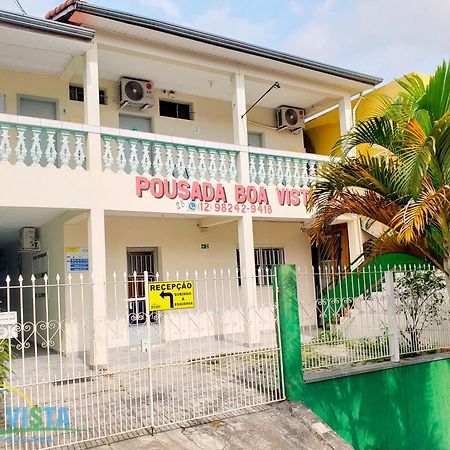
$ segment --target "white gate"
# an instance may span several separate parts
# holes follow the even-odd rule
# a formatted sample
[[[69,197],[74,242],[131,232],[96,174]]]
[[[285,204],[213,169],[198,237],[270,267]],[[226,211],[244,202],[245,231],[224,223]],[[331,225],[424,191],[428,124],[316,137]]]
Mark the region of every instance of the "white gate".
[[[6,372],[0,396],[0,444],[6,448],[53,448],[91,442],[140,430],[151,433],[171,425],[191,425],[193,420],[214,417],[284,399],[278,341],[276,281],[268,272],[259,275],[256,298],[249,304],[241,288],[243,274],[229,271],[155,275],[161,281],[194,279],[195,308],[153,312],[136,307],[144,300],[141,296],[145,288],[145,280],[125,275],[119,280],[115,274],[111,281],[101,285],[106,297],[106,317],[93,317],[94,292],[100,287],[80,275],[62,282],[58,276],[53,284],[45,277],[43,283],[38,285],[34,277],[28,284],[21,277],[17,284],[8,279],[5,287],[0,287],[0,298],[3,311],[0,315],[1,358]],[[138,311],[141,317],[129,318],[129,311]],[[130,329],[133,325],[136,339],[130,340]],[[129,308],[130,302],[135,302],[136,308]]]

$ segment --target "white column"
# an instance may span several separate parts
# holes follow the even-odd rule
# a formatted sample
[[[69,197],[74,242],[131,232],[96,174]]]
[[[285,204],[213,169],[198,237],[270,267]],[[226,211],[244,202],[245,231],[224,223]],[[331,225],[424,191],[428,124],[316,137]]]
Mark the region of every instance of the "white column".
[[[349,245],[349,253],[350,263],[356,260],[363,252],[363,238],[361,224],[359,217],[355,216],[354,219],[347,222],[348,233]]]
[[[91,275],[92,273],[93,288],[92,303],[93,336],[90,357],[90,365],[104,367],[108,364],[107,349],[107,327],[106,323],[107,317],[106,290],[105,282],[106,280],[106,258],[105,235],[105,227],[104,210],[100,209],[92,209],[89,216],[88,225],[89,253]]]
[[[353,117],[351,100],[351,96],[349,95],[341,98],[339,102],[339,116],[340,130],[341,136],[345,134],[352,128],[353,124]],[[356,148],[352,148],[348,154],[348,156],[352,156],[352,157],[356,156]]]
[[[84,56],[84,77],[83,81],[84,97],[84,123],[93,127],[88,133],[88,142],[87,146],[88,152],[88,170],[101,171],[102,167],[101,138],[98,128],[100,124],[99,84],[98,63],[98,47],[95,39],[92,46],[86,52]]]
[[[245,320],[245,342],[250,345],[258,342],[259,337],[258,326],[256,319],[257,298],[256,293],[255,266],[252,216],[248,214],[238,219],[238,237],[240,260],[240,266],[242,277],[242,282],[241,287],[246,309]],[[234,143],[240,146],[238,161],[239,182],[244,185],[248,185],[250,181],[249,172],[249,165],[247,123],[246,116],[242,117],[246,110],[245,85],[245,79],[243,74],[238,73],[233,76],[233,101],[232,99]]]
[[[246,110],[245,81],[244,75],[240,73],[236,73],[232,78],[233,100],[232,98],[233,116],[233,122],[234,144],[248,146],[247,123],[246,116],[242,117]]]

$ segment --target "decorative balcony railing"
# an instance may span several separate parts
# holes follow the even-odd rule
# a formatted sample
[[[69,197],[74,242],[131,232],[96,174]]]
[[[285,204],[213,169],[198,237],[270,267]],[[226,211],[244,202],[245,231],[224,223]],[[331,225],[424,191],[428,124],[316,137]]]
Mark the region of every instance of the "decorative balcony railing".
[[[0,121],[0,162],[15,165],[77,169],[84,170],[86,166],[85,132],[75,127],[71,129],[61,128],[61,122],[53,121],[47,121],[49,126],[41,126],[42,120],[31,118],[22,118],[20,123],[14,122]]]
[[[87,168],[87,131],[94,133],[101,133],[103,171],[160,178],[174,178],[234,183],[242,181],[237,162],[241,148],[235,145],[201,141],[109,128],[97,128],[65,122],[0,114],[0,162],[15,165],[83,170]],[[271,186],[283,186],[299,188],[308,188],[317,175],[317,170],[328,157],[324,156],[250,147],[248,152],[249,164],[249,178],[251,184]]]
[[[102,155],[104,171],[111,171],[115,173],[123,173],[163,178],[181,178],[205,181],[236,182],[238,178],[237,161],[237,151],[220,148],[212,148],[205,146],[192,145],[173,142],[169,143],[150,139],[140,139],[132,137],[115,136],[102,133]]]
[[[269,185],[288,186],[302,188],[308,188],[316,177],[317,170],[323,162],[328,160],[329,158],[325,156],[307,154],[303,153],[295,154],[275,150],[261,149],[251,149],[249,155],[249,174],[251,183],[256,184]]]

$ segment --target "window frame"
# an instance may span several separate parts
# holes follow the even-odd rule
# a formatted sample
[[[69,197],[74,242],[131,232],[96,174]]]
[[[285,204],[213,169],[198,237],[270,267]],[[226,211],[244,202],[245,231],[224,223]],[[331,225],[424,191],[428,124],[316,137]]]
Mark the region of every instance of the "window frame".
[[[84,103],[84,87],[80,85],[76,84],[69,84],[69,100],[72,101],[80,102]],[[106,91],[105,89],[99,88],[99,104],[103,106],[107,105],[107,98]],[[76,89],[77,91],[77,97],[81,95],[82,99],[76,98],[71,98],[72,89]]]
[[[264,133],[260,132],[249,131],[247,132],[248,144],[249,146],[255,148],[265,148]],[[257,136],[260,138],[260,146],[256,146],[252,145],[249,143],[249,139],[250,135]]]
[[[268,286],[273,284],[271,273],[273,265],[281,264],[285,264],[286,259],[285,256],[285,248],[281,246],[262,246],[254,248],[255,268],[255,281],[257,286]],[[240,258],[239,249],[236,249],[236,256],[238,279],[238,285],[241,286],[241,279]],[[263,254],[268,252],[272,253],[272,261],[268,263],[263,260],[268,258],[263,256]],[[279,253],[275,259],[273,256],[274,252]],[[260,268],[262,272],[258,272]],[[266,267],[269,270],[266,272]],[[266,275],[268,272],[269,276]]]
[[[158,103],[159,111],[159,115],[160,117],[164,117],[182,120],[193,120],[193,103],[187,102],[170,101],[165,99],[160,98]],[[176,116],[164,114],[161,113],[161,103],[164,103],[177,105],[176,112]],[[180,117],[179,113],[178,112],[178,105],[180,105],[187,106],[189,111],[188,112],[188,116],[190,117]]]

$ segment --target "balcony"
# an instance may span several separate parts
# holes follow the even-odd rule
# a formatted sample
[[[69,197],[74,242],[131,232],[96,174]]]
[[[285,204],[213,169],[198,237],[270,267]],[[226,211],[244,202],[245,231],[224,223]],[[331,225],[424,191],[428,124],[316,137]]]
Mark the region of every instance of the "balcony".
[[[9,192],[10,205],[62,206],[71,200],[78,207],[90,208],[101,186],[104,192],[97,200],[112,210],[137,210],[161,212],[171,212],[170,207],[159,210],[162,203],[132,204],[124,193],[132,196],[137,177],[147,180],[185,180],[190,190],[193,182],[208,183],[212,186],[219,184],[232,193],[237,185],[255,186],[255,191],[264,188],[268,193],[267,205],[275,203],[280,190],[297,190],[298,198],[310,185],[320,164],[329,158],[318,155],[250,147],[125,130],[26,117],[0,114],[0,160],[2,164],[3,190]],[[10,186],[22,178],[31,191],[26,195],[21,191],[16,193],[16,202]],[[286,215],[286,211],[278,211],[278,217],[304,217],[304,209]],[[285,201],[279,200],[280,206],[285,206]],[[209,208],[200,212],[215,212]],[[238,207],[233,213],[242,212]],[[254,203],[262,203],[258,198]],[[233,195],[228,195],[229,202]],[[257,212],[255,207],[250,212]]]
[[[318,155],[250,147],[244,149],[240,146],[209,141],[203,141],[110,128],[100,128],[96,130],[92,127],[80,124],[4,114],[0,114],[0,161],[11,166],[29,166],[50,169],[89,171],[87,131],[101,134],[101,155],[103,172],[162,178],[235,183],[248,179],[254,185],[305,188],[309,187],[320,164],[329,158]],[[240,154],[248,153],[249,171],[244,177],[239,173],[237,161]]]

